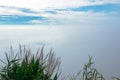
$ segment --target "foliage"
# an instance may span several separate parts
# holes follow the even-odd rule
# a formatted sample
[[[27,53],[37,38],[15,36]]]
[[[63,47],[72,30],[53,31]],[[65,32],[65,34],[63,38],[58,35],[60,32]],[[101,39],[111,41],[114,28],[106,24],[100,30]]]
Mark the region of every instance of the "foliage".
[[[99,73],[97,69],[93,67],[92,57],[89,57],[89,59],[88,63],[84,65],[83,71],[82,80],[105,80],[103,76]]]
[[[6,60],[8,61],[4,62],[2,59],[1,61],[5,66],[1,68],[0,74],[1,78],[1,80],[57,80],[59,76],[59,73],[58,72],[61,61],[60,58],[56,58],[54,53],[51,49],[47,55],[44,55],[44,51],[43,48],[44,50],[43,46],[40,51],[38,48],[38,52],[37,50],[36,54],[32,54],[31,50],[30,49],[26,49],[26,47],[22,48],[20,44],[19,48],[19,52],[14,56],[14,53],[12,47],[11,48],[10,54],[8,53],[4,54],[6,55]]]
[[[5,64],[3,65],[1,65],[0,76],[0,80],[58,80],[60,73],[58,72],[60,67],[61,62],[60,58],[55,56],[54,51],[53,53],[52,49],[45,55],[44,51],[44,47],[43,46],[40,50],[39,48],[36,53],[32,53],[30,48],[26,49],[26,48],[24,45],[23,48],[20,44],[18,53],[14,54],[14,51],[11,45],[10,51],[9,53],[5,53],[6,58],[6,61],[0,59],[1,62]],[[89,60],[87,64],[85,64],[81,72],[80,72],[76,75],[70,76],[65,79],[61,79],[64,80],[105,80],[105,79],[102,74],[101,75],[95,67],[94,66],[94,62],[93,64],[92,58],[93,57],[89,56]],[[112,77],[112,80],[120,80],[120,78],[114,77]]]
[[[81,72],[80,72],[75,76],[69,76],[69,80],[105,80],[105,79],[101,73],[99,73],[97,69],[93,66],[94,64],[92,60],[92,58],[93,57],[89,56],[89,60],[87,64],[85,64]],[[112,80],[120,80],[120,78],[114,77],[112,77]]]

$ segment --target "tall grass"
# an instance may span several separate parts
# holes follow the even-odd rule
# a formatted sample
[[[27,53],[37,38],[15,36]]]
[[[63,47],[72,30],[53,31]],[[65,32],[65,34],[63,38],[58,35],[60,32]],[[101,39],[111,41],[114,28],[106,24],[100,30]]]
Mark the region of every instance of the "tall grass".
[[[60,58],[56,57],[53,51],[52,52],[52,48],[48,53],[48,54],[45,55],[44,51],[44,47],[43,46],[40,50],[39,48],[36,53],[32,53],[31,49],[26,49],[25,45],[23,48],[20,44],[19,49],[19,50],[17,54],[15,54],[11,46],[10,51],[10,53],[5,53],[6,57],[6,62],[2,60],[0,60],[5,65],[1,68],[0,73],[0,80],[57,80],[59,76],[59,73],[58,72],[61,62]]]
[[[15,53],[11,45],[10,50],[10,52],[9,53],[5,53],[5,59],[7,60],[0,60],[0,61],[4,64],[0,65],[0,80],[58,80],[59,77],[59,79],[60,80],[105,80],[104,76],[94,67],[94,63],[93,63],[91,55],[89,58],[88,63],[85,64],[83,68],[78,74],[74,76],[74,75],[68,77],[64,79],[60,79],[59,76],[60,76],[59,67],[60,69],[61,59],[55,55],[52,49],[46,54],[44,52],[44,47],[41,47],[43,48],[37,50],[36,53],[33,53],[30,48],[27,48],[24,46],[19,45],[19,49],[17,53]],[[120,80],[120,78],[114,77],[112,77],[112,80]]]
[[[70,76],[69,79],[70,80],[105,80],[103,76],[101,76],[103,75],[99,73],[97,69],[93,66],[94,62],[93,64],[92,58],[93,57],[89,56],[89,60],[88,63],[85,64],[82,70],[78,73],[76,73],[78,74],[74,76]]]
[[[106,80],[102,74],[94,67],[94,61],[93,63],[92,58],[90,55],[89,58],[88,63],[85,64],[82,70],[83,71],[80,71],[77,75],[73,76],[70,75],[68,78],[70,78],[67,80]],[[114,77],[112,77],[112,80],[120,80],[120,78]]]

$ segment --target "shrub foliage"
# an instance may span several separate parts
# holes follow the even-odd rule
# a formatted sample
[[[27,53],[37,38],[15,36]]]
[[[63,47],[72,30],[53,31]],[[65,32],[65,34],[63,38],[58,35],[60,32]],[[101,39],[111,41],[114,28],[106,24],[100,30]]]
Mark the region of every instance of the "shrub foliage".
[[[60,66],[61,62],[60,58],[57,58],[52,50],[52,49],[48,52],[49,53],[45,55],[44,51],[44,47],[42,47],[40,51],[40,49],[37,50],[36,54],[32,54],[31,49],[26,49],[26,47],[21,47],[21,44],[19,47],[19,52],[16,54],[15,55],[11,46],[11,50],[9,55],[9,53],[5,53],[6,57],[6,62],[2,60],[0,61],[5,64],[4,65],[1,69],[0,74],[1,78],[0,80],[57,80],[59,75],[58,71]]]

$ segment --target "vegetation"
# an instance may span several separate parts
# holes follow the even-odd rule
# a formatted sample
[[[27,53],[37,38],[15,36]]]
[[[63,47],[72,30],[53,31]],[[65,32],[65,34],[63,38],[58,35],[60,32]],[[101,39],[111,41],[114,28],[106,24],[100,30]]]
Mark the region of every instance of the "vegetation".
[[[26,47],[22,48],[20,44],[19,49],[19,51],[14,57],[14,53],[12,47],[11,48],[10,54],[6,53],[5,52],[6,58],[6,62],[2,60],[1,61],[5,66],[1,68],[0,75],[0,80],[57,80],[59,76],[59,73],[58,72],[61,62],[60,58],[56,58],[54,53],[51,48],[48,54],[44,55],[44,53],[43,48],[44,50],[43,46],[40,51],[39,48],[36,53],[37,54],[32,54],[31,50],[30,49],[26,49]]]
[[[52,49],[45,55],[44,51],[44,47],[43,46],[40,50],[39,48],[36,53],[32,53],[31,49],[28,48],[28,50],[24,45],[23,48],[20,44],[18,53],[15,54],[13,49],[11,45],[10,52],[11,53],[5,53],[6,57],[6,61],[0,59],[0,61],[4,64],[0,65],[1,68],[0,73],[0,80],[58,80],[60,75],[59,68],[60,68],[61,60],[60,58],[55,56],[54,51],[53,53]],[[88,63],[84,65],[84,66],[81,72],[74,76],[70,76],[65,79],[63,80],[101,80],[105,80],[105,79],[102,74],[99,73],[97,69],[93,66],[92,58],[90,55]],[[111,78],[114,80],[120,80],[120,78],[114,77]],[[62,80],[64,79],[59,79],[60,80]]]
[[[92,58],[90,55],[88,63],[84,65],[84,67],[81,72],[79,72],[76,76],[70,77],[69,76],[70,80],[105,80],[103,76],[101,76],[103,75],[99,73],[97,69],[93,67],[94,62],[93,64],[92,59]]]

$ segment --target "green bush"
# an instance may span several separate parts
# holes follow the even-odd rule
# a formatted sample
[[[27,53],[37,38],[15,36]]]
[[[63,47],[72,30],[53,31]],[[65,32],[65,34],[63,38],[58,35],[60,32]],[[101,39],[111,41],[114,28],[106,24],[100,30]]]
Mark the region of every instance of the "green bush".
[[[38,48],[38,52],[37,50],[36,54],[32,54],[31,50],[30,49],[26,49],[26,47],[21,47],[21,44],[19,47],[19,51],[14,57],[14,53],[12,48],[11,46],[11,50],[10,53],[5,53],[6,57],[6,62],[2,60],[1,61],[5,66],[1,68],[0,74],[0,78],[1,78],[0,80],[56,80],[58,79],[59,75],[58,71],[60,66],[61,62],[60,58],[56,58],[55,54],[54,53],[51,48],[48,54],[45,55],[44,53],[43,46],[40,51]]]

